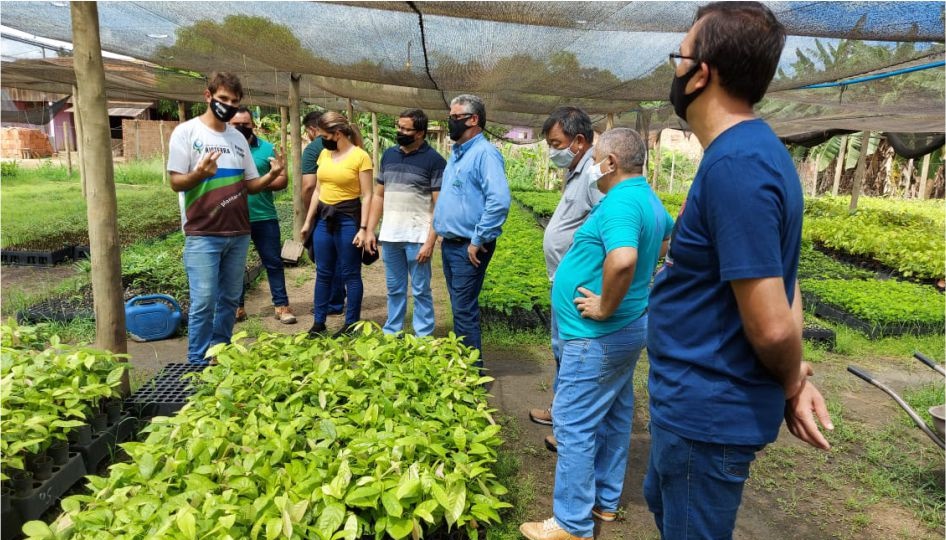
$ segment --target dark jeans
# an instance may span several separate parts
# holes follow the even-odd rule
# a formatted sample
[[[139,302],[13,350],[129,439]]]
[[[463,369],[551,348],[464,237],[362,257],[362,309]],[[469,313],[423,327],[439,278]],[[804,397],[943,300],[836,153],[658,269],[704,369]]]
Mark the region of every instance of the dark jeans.
[[[752,446],[715,444],[686,439],[650,423],[651,441],[649,465],[645,478],[643,489],[645,498],[663,539],[670,540],[712,539],[732,538],[744,485],[749,476],[750,465],[764,445]]]
[[[289,302],[285,282],[284,267],[281,257],[281,240],[278,220],[266,220],[264,221],[251,222],[251,239],[261,259],[263,265],[266,270],[272,298],[273,306],[287,306]],[[245,284],[240,299],[240,307],[244,306],[246,288]]]
[[[477,367],[483,367],[480,321],[478,297],[482,287],[488,265],[495,250],[496,242],[490,242],[484,245],[487,251],[479,254],[480,265],[476,267],[470,261],[468,255],[469,241],[457,241],[444,239],[441,246],[444,274],[451,301],[455,334],[461,337],[464,344],[480,351],[480,357],[476,363]]]
[[[335,230],[330,233],[328,223],[320,218],[316,223],[312,238],[317,267],[317,272],[314,295],[314,322],[325,323],[332,303],[336,276],[345,286],[348,302],[345,318],[345,325],[352,324],[360,320],[360,312],[363,295],[363,284],[361,274],[361,250],[351,243],[358,231],[358,224],[350,217],[337,214]]]

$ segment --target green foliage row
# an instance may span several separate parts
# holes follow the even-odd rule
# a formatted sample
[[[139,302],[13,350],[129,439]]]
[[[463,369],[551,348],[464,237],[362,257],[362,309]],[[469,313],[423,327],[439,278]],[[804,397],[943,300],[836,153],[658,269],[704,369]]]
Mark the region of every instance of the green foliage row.
[[[120,396],[119,389],[125,366],[118,362],[119,355],[87,348],[61,344],[58,337],[45,335],[42,331],[29,327],[20,327],[11,321],[0,327],[0,403],[0,431],[4,435],[0,439],[0,453],[2,457],[2,479],[7,480],[12,469],[23,469],[26,455],[44,452],[55,439],[66,440],[68,431],[90,421],[101,400]],[[48,340],[48,348],[40,348]]]
[[[798,272],[799,279],[872,279],[877,277],[875,273],[852,265],[841,262],[815,249],[813,243],[809,241],[802,241]]]
[[[138,242],[124,249],[122,253],[122,279],[125,286],[137,290],[145,291],[151,294],[167,294],[179,300],[189,296],[189,285],[183,262],[184,235],[178,231],[162,239]]]
[[[491,309],[509,315],[516,308],[531,310],[535,307],[549,309],[550,282],[547,276],[542,245],[543,235],[535,220],[528,212],[517,205],[512,205],[487,273],[479,299],[481,307]]]
[[[931,215],[926,205],[917,205],[918,211],[913,211],[914,203],[862,198],[858,203],[860,208],[855,213],[849,213],[846,198],[824,197],[806,200],[804,236],[828,247],[854,255],[868,257],[897,271],[906,277],[913,277],[938,279],[944,276],[946,244],[944,240],[944,218],[941,208],[939,217]]]
[[[78,182],[8,182],[4,178],[0,207],[3,217],[3,227],[0,245],[5,249],[57,249],[71,245],[88,245],[88,220],[85,201]],[[177,197],[167,186],[144,186],[116,184],[118,229],[121,243],[127,245],[144,238],[171,231],[180,226],[180,213]]]
[[[512,196],[521,204],[533,212],[534,216],[547,218],[552,216],[561,198],[561,193],[557,191],[515,191]]]
[[[924,327],[935,326],[944,329],[944,313],[946,307],[943,294],[928,286],[894,280],[818,279],[805,279],[800,282],[803,293],[814,295],[819,301],[839,308],[879,328],[891,325],[916,325]]]
[[[71,496],[62,502],[64,513],[51,527],[32,521],[23,528],[33,538],[101,538],[105,530],[113,538],[324,539],[403,538],[459,528],[470,538],[478,538],[481,526],[500,521],[498,511],[510,506],[499,499],[508,492],[493,473],[502,442],[482,385],[490,380],[472,366],[478,354],[463,346],[455,336],[439,339],[385,336],[375,326],[363,325],[357,336],[338,340],[312,340],[303,335],[264,334],[248,349],[236,335],[234,345],[221,345],[211,351],[220,363],[200,373],[197,392],[174,418],[155,417],[146,440],[122,445],[132,461],[111,466],[109,477],[90,477],[90,494]]]

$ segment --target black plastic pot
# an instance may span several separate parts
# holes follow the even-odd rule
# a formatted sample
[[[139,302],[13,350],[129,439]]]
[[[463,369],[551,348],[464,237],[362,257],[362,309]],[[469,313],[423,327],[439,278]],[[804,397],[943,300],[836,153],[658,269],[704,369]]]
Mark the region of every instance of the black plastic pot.
[[[98,433],[103,431],[107,429],[108,425],[108,415],[105,413],[96,413],[92,418],[91,425],[93,432]]]
[[[69,434],[69,440],[76,444],[85,446],[90,444],[92,440],[92,426],[87,423],[72,430]]]
[[[0,511],[4,514],[9,513],[12,509],[12,503],[11,499],[13,495],[13,491],[10,487],[4,486],[0,488]]]
[[[105,411],[107,415],[107,421],[109,425],[113,424],[121,418],[122,406],[122,401],[119,399],[113,399],[105,402]]]
[[[19,497],[27,497],[33,488],[33,473],[28,471],[18,470],[10,474],[12,481],[14,494]]]
[[[64,465],[68,460],[69,445],[67,440],[56,439],[50,446],[47,451],[47,454],[52,458],[54,465]]]
[[[33,473],[33,477],[37,480],[46,480],[52,475],[53,465],[53,459],[47,455],[43,455],[34,460],[32,469]]]

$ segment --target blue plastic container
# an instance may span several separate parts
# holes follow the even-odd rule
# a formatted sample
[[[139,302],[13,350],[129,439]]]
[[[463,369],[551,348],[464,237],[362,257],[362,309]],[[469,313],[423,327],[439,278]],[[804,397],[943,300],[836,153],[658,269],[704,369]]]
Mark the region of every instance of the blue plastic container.
[[[170,296],[162,294],[136,296],[125,303],[126,327],[132,338],[137,341],[151,341],[165,339],[174,335],[178,330],[181,320],[181,309],[178,303]]]

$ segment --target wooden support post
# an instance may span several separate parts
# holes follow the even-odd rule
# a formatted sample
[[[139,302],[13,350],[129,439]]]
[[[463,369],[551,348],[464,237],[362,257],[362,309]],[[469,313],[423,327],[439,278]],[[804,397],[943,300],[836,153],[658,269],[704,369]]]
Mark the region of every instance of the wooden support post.
[[[96,331],[96,347],[121,354],[127,353],[127,345],[120,258],[120,247],[117,223],[117,201],[114,182],[114,165],[112,159],[103,62],[101,48],[97,2],[72,2],[70,6],[74,50],[73,61],[76,80],[80,82],[78,115],[81,119],[83,139],[80,143],[83,173],[87,181],[87,211],[91,258],[91,275]],[[127,395],[130,391],[127,370],[122,379],[122,391]]]
[[[289,116],[290,124],[291,170],[294,215],[293,226],[293,239],[299,242],[303,240],[301,236],[301,230],[308,208],[308,201],[302,201],[302,187],[301,154],[303,150],[301,140],[301,130],[299,82],[301,78],[300,74],[290,73]]]
[[[140,132],[140,123],[138,119],[135,119],[135,158],[140,161],[141,157]]]
[[[653,175],[651,181],[652,189],[657,192],[661,166],[661,147],[662,129],[657,129],[656,140],[654,154],[654,164]]]
[[[64,134],[65,152],[66,150],[67,164],[69,177],[71,178],[73,173],[72,156],[72,150],[71,131],[67,122],[64,122],[62,125]]]
[[[904,176],[903,181],[905,193],[909,193],[910,187],[912,181],[914,170],[914,159],[910,158],[907,163],[906,172]]]
[[[921,177],[917,197],[922,200],[926,198],[926,190],[931,158],[931,154],[926,154],[923,158],[921,169]]]
[[[280,114],[280,139],[281,151],[285,154],[287,147],[287,136],[288,132],[287,128],[288,120],[288,108],[285,106],[279,106]]]
[[[350,123],[354,124],[355,122],[354,114],[353,101],[351,98],[348,98],[347,103],[347,107],[348,119]]]
[[[870,131],[863,131],[861,134],[861,140],[860,151],[856,168],[849,209],[852,213],[857,208],[857,204],[863,184],[864,178],[866,174],[867,151],[870,139]]]
[[[841,137],[840,147],[837,159],[831,195],[837,197],[839,190],[840,179],[844,169],[845,157],[848,142],[848,138],[846,135]]]
[[[162,119],[159,123],[159,136],[161,148],[162,160],[162,184],[169,184],[169,181],[167,167],[168,158],[167,147],[167,143],[165,139],[164,122]]]
[[[380,159],[379,152],[380,148],[379,131],[377,113],[372,111],[371,115],[372,125],[372,157],[375,169],[376,171],[380,165]]]
[[[82,141],[83,133],[81,117],[78,113],[80,109],[78,91],[77,87],[73,84],[72,89],[72,101],[74,113],[73,115],[76,131],[76,147],[79,164],[80,182],[83,198],[85,198],[87,193],[86,178],[83,158],[82,160],[83,145]]]
[[[675,160],[676,152],[671,153],[671,167],[669,183],[669,192],[673,194],[673,187],[675,171]]]
[[[612,129],[614,125],[614,113],[609,113],[607,114],[606,125],[606,131]]]
[[[819,153],[816,159],[810,197],[817,197],[818,181],[818,177],[822,155],[823,154]]]
[[[180,123],[186,121],[186,109],[184,101],[177,101],[178,109],[178,119]]]

